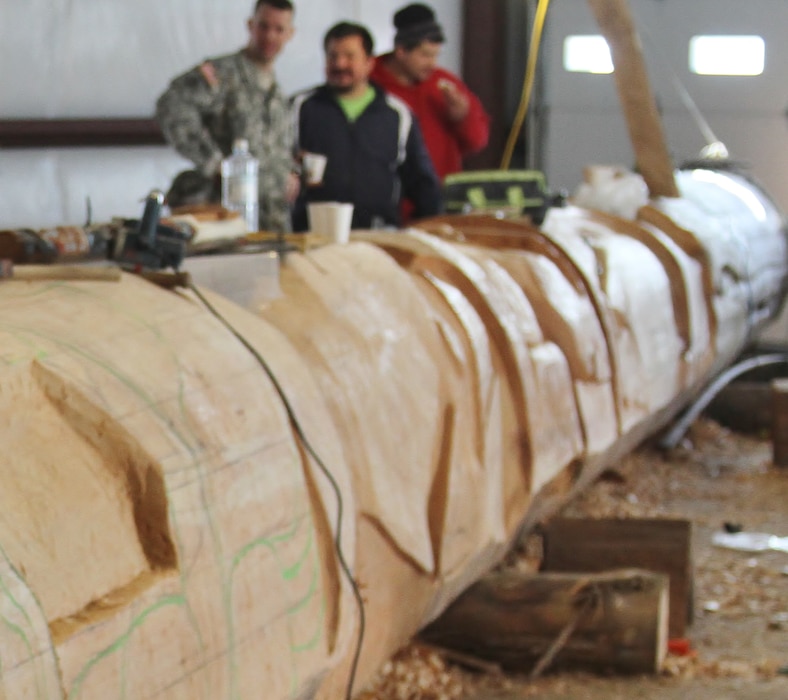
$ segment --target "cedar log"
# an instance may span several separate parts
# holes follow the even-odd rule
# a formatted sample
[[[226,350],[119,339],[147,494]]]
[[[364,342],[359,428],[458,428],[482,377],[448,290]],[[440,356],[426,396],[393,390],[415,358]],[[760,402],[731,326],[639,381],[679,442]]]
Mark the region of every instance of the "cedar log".
[[[354,232],[352,242],[290,254],[282,261],[277,298],[258,304],[256,272],[241,262],[230,272],[247,286],[247,309],[197,286],[169,291],[125,272],[118,282],[78,279],[0,284],[0,443],[4,448],[0,534],[3,631],[0,697],[85,700],[254,698],[335,700],[352,697],[386,660],[502,559],[521,533],[557,512],[559,505],[668,421],[747,345],[784,300],[787,257],[782,218],[765,195],[736,174],[693,171],[680,174],[685,199],[654,202],[661,214],[640,231],[574,206],[552,209],[541,227],[483,217],[456,217],[451,240],[422,230]],[[547,640],[533,653],[549,666],[553,642],[583,640],[584,626],[572,618],[537,627]],[[610,640],[611,623],[593,643],[632,657],[632,640]],[[746,216],[755,197],[766,219]],[[662,651],[655,643],[650,665]]]

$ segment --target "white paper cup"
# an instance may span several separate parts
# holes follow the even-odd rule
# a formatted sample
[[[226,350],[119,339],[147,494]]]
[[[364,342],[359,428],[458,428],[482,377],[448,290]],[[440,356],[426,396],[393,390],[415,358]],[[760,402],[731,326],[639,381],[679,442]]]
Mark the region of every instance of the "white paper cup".
[[[304,171],[306,184],[309,186],[316,186],[322,184],[325,169],[327,161],[327,156],[320,154],[307,152],[302,155],[302,163]]]
[[[336,243],[348,243],[353,213],[353,205],[348,203],[330,202],[314,202],[308,204],[308,213],[311,232],[326,236]]]

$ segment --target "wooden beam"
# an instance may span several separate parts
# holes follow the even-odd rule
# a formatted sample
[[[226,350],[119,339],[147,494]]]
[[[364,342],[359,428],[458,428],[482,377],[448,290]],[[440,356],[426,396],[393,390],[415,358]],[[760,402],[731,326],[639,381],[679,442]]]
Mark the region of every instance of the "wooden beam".
[[[165,141],[155,119],[127,118],[97,119],[87,118],[85,119],[12,119],[0,120],[0,148],[33,148],[140,145],[163,145]]]
[[[463,54],[462,75],[468,86],[479,98],[490,115],[492,124],[488,145],[479,152],[463,158],[464,165],[467,170],[497,168],[506,142],[508,120],[505,113],[507,68],[506,63],[507,46],[505,41],[507,16],[506,0],[487,0],[480,2],[473,0],[465,0],[463,4]]]
[[[587,0],[599,26],[609,45],[615,69],[614,75],[622,108],[627,124],[638,170],[645,180],[652,197],[678,197],[679,193],[674,176],[674,167],[664,138],[662,125],[648,76],[639,39],[627,0]]]

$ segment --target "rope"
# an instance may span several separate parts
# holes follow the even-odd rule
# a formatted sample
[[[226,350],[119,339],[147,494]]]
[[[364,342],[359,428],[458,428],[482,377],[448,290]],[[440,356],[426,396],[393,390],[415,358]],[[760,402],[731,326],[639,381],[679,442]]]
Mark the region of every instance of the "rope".
[[[547,650],[539,659],[529,675],[529,680],[536,680],[553,661],[555,657],[566,644],[582,619],[596,607],[602,598],[602,593],[599,585],[585,581],[580,583],[577,592],[575,593],[577,609],[575,613],[570,619]]]

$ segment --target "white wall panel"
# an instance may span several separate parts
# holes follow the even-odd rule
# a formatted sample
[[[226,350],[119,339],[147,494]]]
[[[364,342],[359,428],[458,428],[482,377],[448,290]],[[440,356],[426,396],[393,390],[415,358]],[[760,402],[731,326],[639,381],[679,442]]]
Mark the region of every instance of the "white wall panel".
[[[0,228],[42,228],[55,225],[83,225],[86,221],[87,210],[86,199],[90,198],[93,222],[108,221],[115,216],[134,218],[141,216],[145,196],[155,187],[166,191],[174,174],[188,167],[188,162],[166,147],[102,148],[18,149],[0,151]]]
[[[751,175],[763,184],[784,211],[788,211],[788,123],[785,114],[788,97],[785,87],[784,68],[788,63],[788,42],[784,41],[788,18],[788,3],[784,0],[691,0],[629,0],[641,39],[652,85],[663,118],[666,140],[676,163],[697,157],[706,142],[675,84],[677,78],[691,96],[716,136],[726,144],[733,158],[751,165]],[[572,34],[599,34],[586,0],[555,0],[550,4],[545,52],[546,99],[549,126],[545,146],[545,170],[552,187],[573,189],[579,184],[583,165],[592,162],[612,162],[632,166],[633,157],[620,109],[613,76],[568,73],[562,69],[563,37]],[[762,36],[766,43],[766,66],[762,76],[752,77],[697,76],[688,71],[688,49],[690,38],[697,34],[753,34]]]
[[[250,0],[27,0],[0,2],[0,63],[4,68],[0,81],[0,118],[145,117],[152,115],[155,99],[172,77],[209,56],[234,51],[247,43],[246,21],[254,3]],[[380,50],[390,49],[393,36],[391,18],[394,11],[406,2],[387,0],[305,0],[296,3],[296,34],[280,58],[276,68],[282,83],[290,93],[323,80],[322,36],[336,20],[361,21],[371,29]],[[460,70],[461,4],[451,0],[431,2],[446,30],[447,40],[441,63],[453,71]]]
[[[622,114],[616,111],[586,109],[580,119],[574,109],[552,108],[548,118],[547,147],[544,154],[544,168],[550,188],[554,190],[564,188],[572,192],[582,180],[584,166],[591,164],[618,164],[632,168],[633,152],[627,137],[620,138],[626,127]]]
[[[242,47],[247,40],[246,22],[255,1],[249,0],[1,0],[0,15],[0,119],[152,117],[157,96],[164,90],[171,78],[209,56],[228,53]],[[164,147],[0,150],[0,228],[84,224],[86,196],[91,198],[94,222],[115,216],[139,217],[142,198],[154,187],[166,189],[175,174],[189,165],[171,149]],[[295,35],[275,66],[284,89],[291,93],[323,81],[324,69],[322,39],[326,29],[339,20],[361,21],[372,30],[379,52],[392,48],[392,14],[408,0],[296,0]],[[456,0],[433,0],[433,5],[448,37],[440,63],[457,73],[461,64],[461,4]]]

